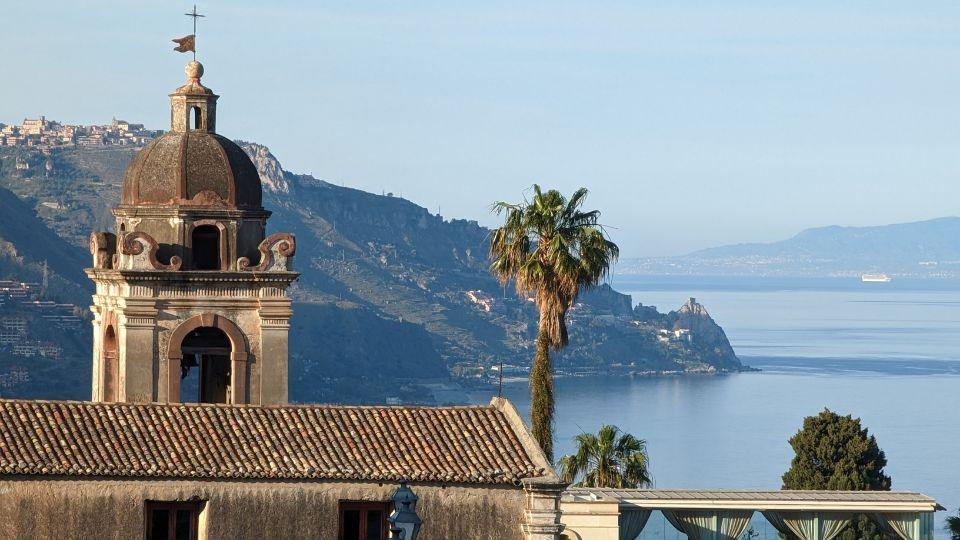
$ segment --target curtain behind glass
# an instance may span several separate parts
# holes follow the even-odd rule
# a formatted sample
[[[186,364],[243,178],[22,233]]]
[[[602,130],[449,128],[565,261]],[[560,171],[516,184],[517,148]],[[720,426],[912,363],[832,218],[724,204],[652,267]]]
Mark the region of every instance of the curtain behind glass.
[[[831,540],[838,535],[850,523],[851,515],[844,513],[823,512],[819,513],[811,512],[782,512],[766,511],[762,513],[772,525],[780,532],[789,536],[793,535],[803,540]]]
[[[619,540],[634,540],[639,536],[646,524],[651,514],[651,510],[637,507],[628,509],[621,508],[619,519]]]
[[[921,540],[919,530],[920,514],[916,512],[910,513],[897,513],[875,514],[871,516],[882,528],[886,532],[895,534],[898,537],[905,540]]]
[[[726,511],[698,510],[661,510],[665,517],[676,529],[687,535],[690,540],[737,540],[749,524],[753,510],[730,510]],[[713,527],[716,522],[716,531]]]

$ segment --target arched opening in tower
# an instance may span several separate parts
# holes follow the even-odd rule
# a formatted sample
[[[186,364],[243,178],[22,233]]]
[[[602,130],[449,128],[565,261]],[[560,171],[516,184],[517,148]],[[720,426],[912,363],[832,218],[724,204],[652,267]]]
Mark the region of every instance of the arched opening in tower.
[[[103,401],[110,402],[115,402],[118,398],[119,373],[118,358],[118,344],[116,335],[113,325],[107,327],[104,335],[102,347],[103,387]]]
[[[202,225],[194,228],[192,235],[192,245],[193,265],[194,269],[201,270],[221,270],[220,239],[220,231],[216,226],[210,225]]]
[[[200,108],[195,106],[191,108],[191,112],[190,116],[191,118],[191,122],[190,129],[196,130],[201,128],[202,122],[202,114]]]
[[[230,355],[232,351],[230,340],[224,332],[216,328],[208,327],[200,327],[190,332],[182,343],[180,399],[183,402],[210,403],[229,403],[231,375],[231,362]]]

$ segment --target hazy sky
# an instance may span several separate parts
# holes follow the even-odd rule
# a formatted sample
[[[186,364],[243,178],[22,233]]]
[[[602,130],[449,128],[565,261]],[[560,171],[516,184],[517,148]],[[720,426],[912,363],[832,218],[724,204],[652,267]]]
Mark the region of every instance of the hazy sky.
[[[494,224],[487,207],[496,199],[517,200],[534,181],[569,192],[584,185],[626,256],[675,254],[722,243],[778,240],[809,226],[880,224],[958,214],[960,182],[960,1],[723,1],[591,2],[443,1],[259,2],[230,0],[200,2],[199,58],[206,67],[205,83],[219,93],[218,132],[268,145],[286,169],[375,192],[392,191],[449,217],[464,217]],[[182,83],[186,55],[174,53],[169,39],[190,33],[187,1],[2,1],[0,123],[40,115],[76,123],[105,123],[115,116],[157,128],[168,128],[167,94]]]

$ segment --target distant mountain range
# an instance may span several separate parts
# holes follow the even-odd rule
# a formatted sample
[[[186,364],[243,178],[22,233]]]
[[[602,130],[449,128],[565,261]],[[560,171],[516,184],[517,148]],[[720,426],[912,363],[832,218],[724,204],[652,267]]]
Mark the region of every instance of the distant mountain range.
[[[299,240],[295,268],[303,274],[291,291],[296,304],[291,330],[291,397],[301,401],[378,402],[392,396],[406,402],[423,400],[429,394],[415,382],[459,377],[462,382],[483,380],[500,361],[521,373],[531,359],[537,314],[533,303],[500,286],[488,271],[487,246],[489,231],[473,221],[443,218],[403,198],[368,193],[285,171],[265,146],[240,142],[257,166],[264,189],[264,206],[273,212],[269,231],[293,232]],[[109,210],[117,203],[124,169],[138,148],[117,146],[56,148],[47,152],[34,148],[0,148],[0,217],[0,266],[10,278],[36,282],[46,260],[55,299],[65,298],[86,307],[92,286],[80,269],[89,264],[88,237],[92,230],[112,230],[115,221]],[[630,297],[605,286],[584,295],[571,313],[571,346],[554,360],[560,373],[635,372],[723,372],[744,369],[719,326],[701,309],[692,317],[687,313],[634,313]],[[89,350],[76,350],[74,355],[84,367],[63,375],[66,397],[84,398],[89,391]],[[676,330],[693,326],[698,329],[682,336]],[[6,360],[0,353],[0,375]]]
[[[878,273],[914,277],[960,277],[960,217],[945,217],[925,221],[869,227],[851,227],[831,226],[808,229],[789,239],[771,243],[746,243],[709,248],[681,256],[622,260],[616,271],[625,274],[751,275],[828,277],[833,276],[854,276],[866,273]]]

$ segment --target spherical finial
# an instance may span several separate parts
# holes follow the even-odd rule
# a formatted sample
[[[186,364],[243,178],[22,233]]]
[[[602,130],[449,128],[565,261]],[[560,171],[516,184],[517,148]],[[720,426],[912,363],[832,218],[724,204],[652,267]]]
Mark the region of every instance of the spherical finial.
[[[202,76],[204,72],[204,69],[201,63],[195,60],[193,60],[187,64],[185,68],[185,74],[189,80],[198,81]]]

